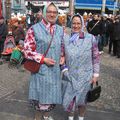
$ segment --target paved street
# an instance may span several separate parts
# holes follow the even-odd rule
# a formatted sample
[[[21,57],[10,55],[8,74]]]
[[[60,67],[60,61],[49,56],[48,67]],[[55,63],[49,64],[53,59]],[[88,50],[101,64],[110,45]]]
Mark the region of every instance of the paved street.
[[[27,71],[23,71],[21,68],[19,69],[14,68],[10,69],[8,68],[8,64],[6,63],[2,65],[0,65],[0,120],[33,120],[33,117],[34,111],[31,107],[28,102],[28,80],[29,74]],[[112,56],[108,55],[106,50],[105,48],[105,53],[101,55],[101,67],[100,82],[99,82],[102,87],[102,93],[100,99],[93,103],[89,104],[88,105],[87,111],[86,115],[85,120],[120,120],[120,71],[120,60],[115,57],[110,57]],[[56,120],[65,120],[67,116],[67,113],[63,112],[63,110],[61,106],[57,106],[51,114],[52,114],[55,119]],[[76,119],[77,120],[77,116]]]

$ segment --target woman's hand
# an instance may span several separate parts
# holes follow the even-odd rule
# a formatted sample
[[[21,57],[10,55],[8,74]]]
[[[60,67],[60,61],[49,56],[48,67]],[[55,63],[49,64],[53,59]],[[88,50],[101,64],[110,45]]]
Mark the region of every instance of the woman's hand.
[[[98,82],[98,77],[93,77],[91,81],[91,83],[96,84],[97,80]]]
[[[58,64],[63,65],[65,62],[65,57],[63,55],[60,59],[60,63]]]
[[[48,66],[54,66],[56,62],[54,62],[56,61],[50,58],[44,58],[44,63]]]

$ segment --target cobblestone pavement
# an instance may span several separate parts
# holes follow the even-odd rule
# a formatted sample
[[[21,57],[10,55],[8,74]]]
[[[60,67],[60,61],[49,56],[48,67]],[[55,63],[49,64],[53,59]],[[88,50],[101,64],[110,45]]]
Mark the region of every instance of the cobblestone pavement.
[[[120,79],[120,59],[119,59],[108,54],[107,53],[107,49],[105,49],[106,52],[105,53],[101,55],[101,66],[99,83],[101,84],[102,88],[102,92],[101,96],[99,100],[92,104],[93,106],[97,106],[99,109],[102,108],[115,110],[120,111],[120,81],[119,83]]]
[[[28,102],[28,82],[29,74],[26,70],[25,72],[22,67],[18,69],[14,68],[9,70],[7,62],[6,64],[0,65],[0,120],[33,120],[33,110],[30,106]],[[120,116],[120,81],[120,59],[111,56],[105,52],[105,53],[101,55],[101,66],[99,83],[102,87],[102,93],[100,99],[93,103],[89,104],[88,103],[88,108],[86,118],[85,120],[89,119],[90,120],[94,119],[95,120],[111,120],[107,117],[110,117],[111,119],[118,120],[119,120]],[[52,114],[56,119],[57,120],[65,120],[66,115],[63,111],[60,105],[54,111]],[[98,115],[99,119],[94,117],[94,115]],[[104,116],[105,119],[101,118]],[[114,116],[118,117],[115,119]],[[106,48],[105,51],[107,50]]]

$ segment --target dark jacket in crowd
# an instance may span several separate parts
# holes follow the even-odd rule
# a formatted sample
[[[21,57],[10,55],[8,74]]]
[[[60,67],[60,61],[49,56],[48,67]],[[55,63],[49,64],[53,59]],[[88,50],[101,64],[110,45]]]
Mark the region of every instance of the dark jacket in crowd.
[[[101,29],[103,28],[101,27],[101,21],[98,22],[98,20],[92,20],[92,21],[88,22],[88,24],[87,24],[87,29],[89,33],[93,34],[93,35],[97,36],[97,35],[99,35],[99,34],[101,35],[102,33]],[[94,25],[96,26],[93,28]],[[97,22],[98,22],[98,23]],[[97,23],[97,24],[96,23]],[[96,25],[95,24],[96,24]]]
[[[0,24],[0,41],[3,42],[4,42],[6,37],[8,33],[7,25],[4,23],[2,24]]]
[[[16,27],[12,32],[15,39],[16,44],[18,44],[20,40],[24,40],[25,38],[25,33],[22,27],[22,26],[19,25],[17,26]]]
[[[0,24],[0,58],[1,56],[2,51],[3,53],[4,46],[4,42],[8,33],[8,32],[7,26],[4,22]]]
[[[108,27],[109,23],[108,20],[102,20],[101,23],[102,32],[101,30],[102,34],[104,34],[108,35]]]
[[[114,37],[114,24],[112,20],[109,22],[108,29],[108,33],[111,41],[113,41]]]
[[[115,22],[114,25],[114,40],[119,40],[120,42],[120,20],[119,22]]]

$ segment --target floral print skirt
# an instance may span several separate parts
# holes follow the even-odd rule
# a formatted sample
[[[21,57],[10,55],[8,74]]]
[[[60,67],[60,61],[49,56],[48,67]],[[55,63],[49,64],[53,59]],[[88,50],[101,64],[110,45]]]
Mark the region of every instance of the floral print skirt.
[[[56,105],[54,104],[41,104],[36,100],[31,100],[30,103],[34,108],[35,110],[43,112],[48,112],[54,109]]]

